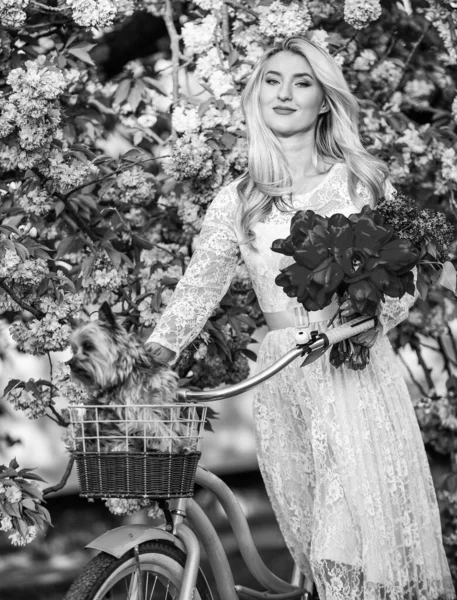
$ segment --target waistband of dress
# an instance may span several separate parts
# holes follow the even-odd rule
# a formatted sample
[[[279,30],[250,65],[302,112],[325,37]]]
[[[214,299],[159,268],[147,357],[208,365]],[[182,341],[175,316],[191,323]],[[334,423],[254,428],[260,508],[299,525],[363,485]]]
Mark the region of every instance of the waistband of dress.
[[[319,322],[329,320],[333,317],[338,308],[338,304],[333,301],[330,305],[321,310],[315,311],[306,311],[301,305],[292,309],[275,312],[263,312],[269,331],[283,329],[288,327],[307,328],[310,324]]]

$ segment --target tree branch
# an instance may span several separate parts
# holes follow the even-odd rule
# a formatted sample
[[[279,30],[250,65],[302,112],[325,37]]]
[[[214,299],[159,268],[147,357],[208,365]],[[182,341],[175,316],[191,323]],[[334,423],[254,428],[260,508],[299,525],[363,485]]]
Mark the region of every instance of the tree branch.
[[[75,460],[74,455],[71,455],[65,471],[61,480],[58,484],[44,489],[43,492],[43,496],[47,495],[53,492],[59,491],[64,488],[66,484],[71,473],[72,468]]]
[[[164,19],[170,39],[171,50],[172,54],[172,78],[173,92],[172,90],[173,99],[172,106],[175,106],[179,100],[179,66],[180,56],[179,41],[180,37],[175,27],[173,16],[173,11],[172,0],[166,0]],[[172,127],[172,141],[176,140],[176,131]]]
[[[229,54],[231,50],[230,34],[230,30],[228,10],[227,4],[224,1],[222,9],[222,31],[224,46],[224,50],[226,54]]]
[[[403,357],[401,353],[396,354],[400,359],[407,371],[410,378],[413,383],[419,390],[422,396],[428,396],[428,394],[421,384],[415,377],[411,369],[406,361]]]
[[[413,46],[413,47],[406,60],[403,68],[402,73],[397,85],[394,90],[394,91],[398,90],[404,78],[406,70],[413,57],[428,31],[432,23],[428,22],[425,27],[420,36]]]
[[[41,311],[31,306],[20,298],[8,284],[4,280],[0,282],[0,288],[4,290],[22,309],[27,311],[31,313],[34,317],[40,320],[44,318],[45,314]]]

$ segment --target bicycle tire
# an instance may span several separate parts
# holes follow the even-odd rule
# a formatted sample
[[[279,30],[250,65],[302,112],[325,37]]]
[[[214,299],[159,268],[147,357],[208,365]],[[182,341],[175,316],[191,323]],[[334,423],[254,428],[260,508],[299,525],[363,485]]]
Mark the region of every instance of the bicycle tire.
[[[129,587],[135,586],[136,568],[136,559],[132,549],[118,559],[112,555],[102,552],[92,559],[73,583],[65,596],[63,600],[105,600],[107,592],[111,594],[108,598],[115,600],[129,600],[129,591],[123,592],[121,588],[127,584],[127,578],[130,578]],[[177,600],[179,593],[186,556],[181,550],[172,544],[162,541],[156,540],[143,543],[139,545],[140,570],[145,574],[143,585],[146,599],[161,600],[160,590],[168,580],[166,593],[162,600]],[[212,600],[212,594],[203,573],[199,571],[196,588],[198,593],[193,595],[193,600]],[[151,572],[155,578],[154,588],[152,592],[146,588]],[[159,588],[156,595],[156,586],[158,580]],[[171,597],[168,592],[171,583]],[[139,600],[136,592],[134,598]]]

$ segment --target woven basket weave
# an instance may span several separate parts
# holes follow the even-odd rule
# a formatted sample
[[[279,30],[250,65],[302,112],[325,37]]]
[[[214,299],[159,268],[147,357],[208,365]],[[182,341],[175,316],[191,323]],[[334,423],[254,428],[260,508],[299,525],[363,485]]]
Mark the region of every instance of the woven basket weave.
[[[179,454],[155,452],[82,452],[74,451],[77,473],[82,496],[89,498],[147,498],[157,500],[193,496],[195,474],[201,452],[194,452],[186,454]]]

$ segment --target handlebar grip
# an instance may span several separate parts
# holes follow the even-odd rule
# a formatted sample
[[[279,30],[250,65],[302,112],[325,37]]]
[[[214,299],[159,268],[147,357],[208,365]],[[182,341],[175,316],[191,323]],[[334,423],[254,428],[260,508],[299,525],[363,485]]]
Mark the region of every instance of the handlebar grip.
[[[334,329],[330,329],[323,334],[327,339],[329,345],[333,345],[343,340],[359,334],[375,327],[378,321],[376,317],[374,317],[360,323],[355,323],[351,325],[351,321]]]

